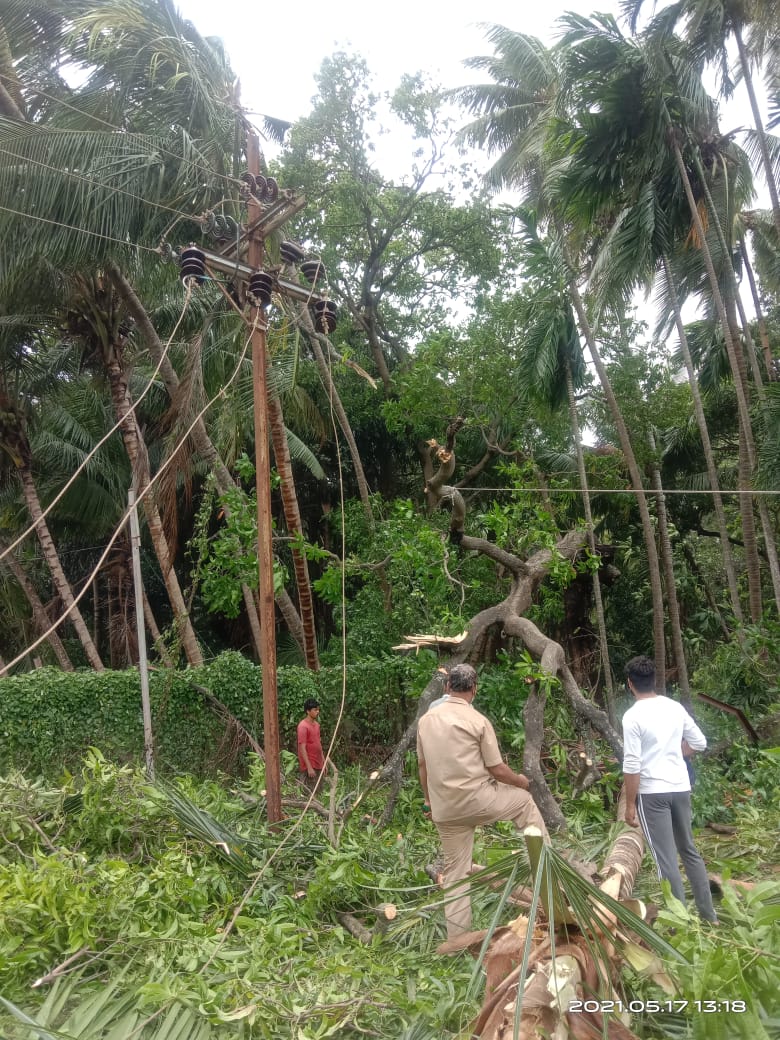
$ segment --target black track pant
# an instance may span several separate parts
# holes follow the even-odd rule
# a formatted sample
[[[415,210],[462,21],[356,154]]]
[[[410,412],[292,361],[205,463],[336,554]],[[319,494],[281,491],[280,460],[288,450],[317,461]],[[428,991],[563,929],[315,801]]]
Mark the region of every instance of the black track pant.
[[[658,867],[659,878],[669,880],[673,895],[682,902],[686,902],[682,878],[678,864],[678,853],[683,863],[698,911],[703,918],[710,921],[716,920],[705,864],[695,846],[692,832],[690,791],[638,795],[637,803],[638,816],[649,847]]]

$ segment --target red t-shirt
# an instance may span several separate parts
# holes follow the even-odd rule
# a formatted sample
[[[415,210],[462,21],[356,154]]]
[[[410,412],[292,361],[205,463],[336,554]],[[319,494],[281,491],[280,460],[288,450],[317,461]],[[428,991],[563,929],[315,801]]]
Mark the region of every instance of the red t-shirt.
[[[320,726],[318,722],[307,716],[297,725],[297,735],[299,766],[301,771],[306,772],[307,768],[301,753],[301,748],[305,746],[311,768],[318,770],[324,768],[324,755],[321,743]]]

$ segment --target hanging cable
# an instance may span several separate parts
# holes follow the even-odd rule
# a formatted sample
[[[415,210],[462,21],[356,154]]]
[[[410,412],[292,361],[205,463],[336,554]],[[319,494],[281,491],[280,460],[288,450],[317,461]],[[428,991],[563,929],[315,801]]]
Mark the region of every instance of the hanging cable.
[[[172,332],[165,345],[157,365],[142,392],[129,409],[123,418],[113,425],[84,458],[78,467],[55,497],[42,512],[41,519],[45,519],[66,493],[86,466],[102,446],[115,432],[121,428],[130,415],[134,414],[136,409],[152,387],[165,360],[169,349],[188,308],[192,292],[192,284],[188,281],[186,287],[186,295],[181,313]],[[0,554],[0,562],[33,531],[37,529],[37,522],[33,523],[7,547]]]
[[[12,660],[0,668],[0,676],[5,675],[31,651],[43,642],[69,615],[85,595],[123,530],[133,507],[128,507],[123,514],[97,563],[85,580],[84,588],[74,597],[73,602],[50,626],[45,632],[23,650]],[[218,399],[223,398],[227,390],[239,373],[251,341],[251,333],[246,342],[231,376],[215,395],[206,403],[173,448],[171,453],[143,490],[137,495],[136,505],[141,503],[150,492],[155,484],[175,460],[178,452],[202,417]]]
[[[127,139],[139,138],[143,135],[135,134],[100,117],[94,115],[56,96],[36,87],[35,94],[78,114],[84,118],[95,122],[115,132],[123,135]],[[180,162],[185,163],[194,169],[225,181],[233,185],[240,186],[242,182],[237,178],[227,174],[220,173],[207,166],[198,163],[174,152],[157,143],[157,150],[163,154],[168,155]],[[15,84],[16,79],[8,74],[0,72],[0,79]],[[40,130],[40,124],[26,124],[35,128]]]

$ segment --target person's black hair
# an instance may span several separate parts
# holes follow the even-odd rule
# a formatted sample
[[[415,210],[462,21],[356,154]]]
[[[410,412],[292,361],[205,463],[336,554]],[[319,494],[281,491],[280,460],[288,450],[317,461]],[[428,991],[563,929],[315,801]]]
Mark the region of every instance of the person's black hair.
[[[452,692],[466,692],[472,689],[476,685],[477,677],[475,669],[470,664],[457,664],[450,669],[448,676],[448,684]]]
[[[644,655],[640,655],[630,659],[626,665],[626,675],[638,693],[648,693],[653,691],[655,687],[655,665],[652,659]]]
[[[304,704],[304,711],[307,712],[315,708],[320,708],[319,702],[313,698],[308,698]]]

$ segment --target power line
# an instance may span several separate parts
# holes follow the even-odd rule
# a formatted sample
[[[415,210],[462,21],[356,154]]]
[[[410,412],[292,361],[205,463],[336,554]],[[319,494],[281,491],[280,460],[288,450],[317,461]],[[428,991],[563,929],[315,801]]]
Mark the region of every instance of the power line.
[[[100,232],[93,231],[34,214],[23,212],[0,204],[0,209],[13,215],[27,219],[34,220],[65,229],[92,236],[101,240],[113,242],[128,247],[145,251],[159,255],[158,249],[110,236]]]
[[[72,604],[51,624],[49,628],[12,660],[0,668],[0,675],[5,675],[29,653],[42,643],[71,613],[88,591],[94,578],[98,573],[124,528],[133,507],[128,507],[123,514],[101,556],[87,578],[81,591],[74,596]],[[176,444],[168,457],[146,486],[136,497],[136,506],[146,497],[163,474],[176,459],[178,452],[204,414],[220,397],[224,397],[227,389],[238,376],[251,341],[250,333],[231,376],[215,395],[205,404]],[[252,328],[252,334],[258,322],[256,318]]]
[[[190,214],[163,203],[145,199],[141,196],[117,186],[111,187],[93,178],[84,176],[71,170],[65,170],[51,165],[38,159],[11,151],[0,146],[0,152],[25,163],[30,163],[52,172],[78,180],[86,184],[105,189],[114,194],[121,194],[140,202],[148,206],[167,211],[183,218],[196,221],[197,219]]]
[[[34,93],[66,108],[113,131],[121,134],[128,139],[139,138],[144,135],[131,132],[104,119],[88,112],[66,101],[39,88],[30,88]],[[205,165],[200,164],[158,144],[157,149],[162,153],[170,156],[180,162],[187,163],[190,167],[239,187],[243,184],[241,180],[230,175],[221,173]],[[14,84],[18,83],[15,78],[5,73],[0,72],[0,79]],[[26,125],[38,127],[39,124],[26,123]]]
[[[643,488],[639,491],[633,488],[615,489],[571,487],[567,488],[531,487],[517,488],[467,487],[455,486],[456,491],[478,493],[482,492],[499,493],[518,495],[526,493],[553,494],[634,495],[641,493],[653,498],[657,493],[654,489]],[[709,489],[674,489],[662,488],[661,492],[664,496],[673,495],[695,495],[704,496],[727,495],[765,496],[780,496],[780,490],[758,489],[720,489],[716,491]]]

